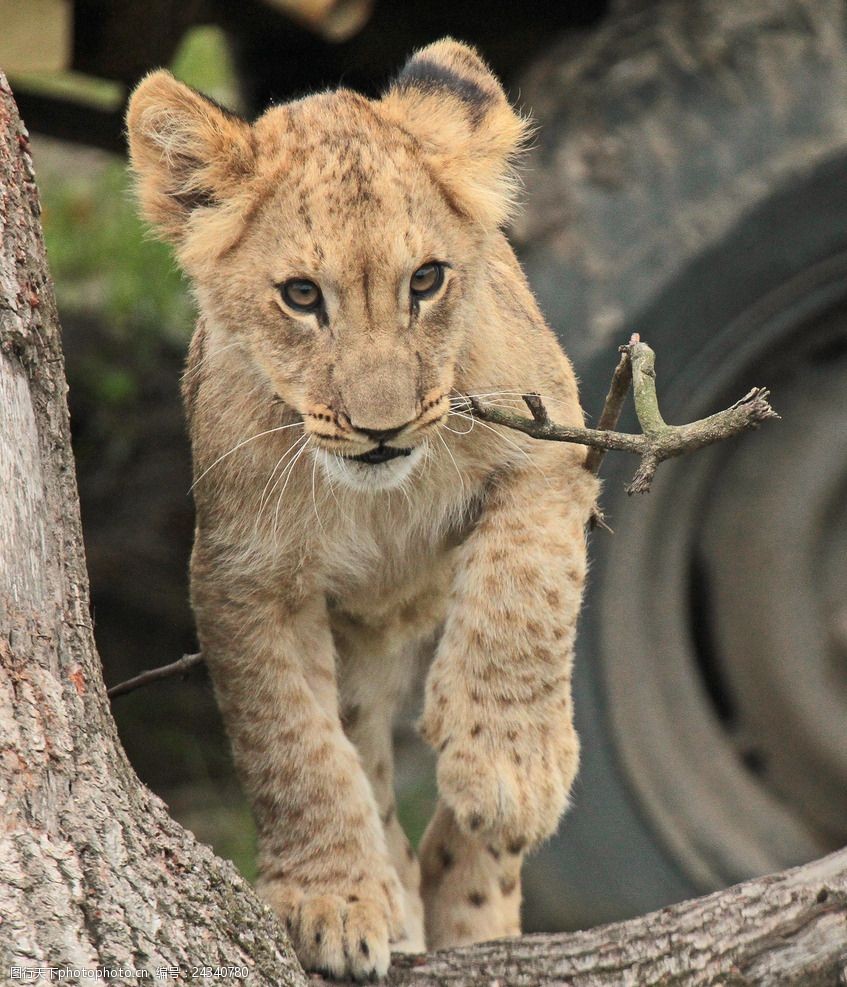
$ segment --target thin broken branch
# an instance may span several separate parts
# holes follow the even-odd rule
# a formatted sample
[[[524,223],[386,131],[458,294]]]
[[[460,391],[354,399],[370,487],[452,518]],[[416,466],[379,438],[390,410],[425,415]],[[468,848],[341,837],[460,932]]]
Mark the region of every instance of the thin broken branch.
[[[597,428],[602,431],[614,431],[617,425],[632,381],[632,372],[628,346],[619,347],[620,359],[614,372],[601,415],[598,421]],[[604,458],[606,449],[590,448],[585,463],[585,468],[596,475]],[[630,346],[639,341],[638,335],[634,333],[630,340]]]
[[[179,675],[184,675],[204,661],[201,653],[187,654],[175,662],[146,671],[107,690],[108,697],[112,699],[130,692],[159,680]]]
[[[621,347],[622,358],[615,372],[598,429],[591,429],[559,424],[551,421],[538,394],[529,393],[523,397],[533,417],[529,419],[517,413],[487,406],[475,398],[461,396],[457,398],[474,416],[491,424],[504,426],[524,433],[536,439],[575,443],[589,446],[592,451],[586,459],[586,468],[596,473],[606,450],[617,450],[639,455],[641,462],[627,490],[628,494],[648,492],[659,463],[728,438],[755,427],[763,421],[779,417],[768,402],[769,392],[763,388],[754,388],[730,408],[696,422],[678,426],[668,425],[660,413],[656,391],[655,352],[634,335],[629,345]],[[622,433],[610,430],[618,420],[628,384],[627,377],[631,378],[636,413],[643,434]]]

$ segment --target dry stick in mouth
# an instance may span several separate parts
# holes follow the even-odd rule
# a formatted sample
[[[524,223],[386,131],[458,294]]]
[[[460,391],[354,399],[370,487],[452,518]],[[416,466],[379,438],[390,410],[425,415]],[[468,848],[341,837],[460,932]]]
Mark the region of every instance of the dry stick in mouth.
[[[625,451],[640,456],[640,464],[627,489],[628,494],[647,492],[657,468],[663,461],[706,446],[756,427],[763,421],[779,417],[768,402],[769,392],[763,388],[755,388],[729,408],[709,417],[686,425],[674,426],[665,423],[659,410],[656,390],[655,353],[634,333],[628,345],[620,347],[621,358],[615,370],[597,428],[589,429],[557,424],[551,420],[539,394],[529,393],[522,396],[532,418],[487,406],[475,398],[460,395],[455,401],[482,421],[520,431],[536,439],[582,444],[590,447],[584,467],[596,475],[606,451]],[[183,655],[177,662],[147,671],[108,690],[108,698],[114,698],[159,680],[186,673],[203,662],[202,654]],[[641,435],[614,431],[631,384],[636,413],[642,431]],[[602,514],[596,509],[590,523],[605,526]]]
[[[585,462],[585,468],[596,474],[606,450],[628,451],[641,457],[641,462],[627,490],[629,494],[647,492],[659,464],[663,461],[706,446],[756,427],[763,421],[779,417],[768,402],[769,392],[763,388],[755,388],[728,409],[690,424],[675,426],[665,423],[659,410],[656,392],[655,353],[634,334],[629,344],[620,348],[621,359],[615,371],[598,428],[592,429],[561,425],[551,421],[539,395],[530,392],[522,397],[533,418],[486,406],[474,397],[462,398],[474,416],[486,422],[520,431],[536,439],[576,443],[591,447]],[[621,433],[612,430],[617,422],[631,381],[635,407],[642,434]]]

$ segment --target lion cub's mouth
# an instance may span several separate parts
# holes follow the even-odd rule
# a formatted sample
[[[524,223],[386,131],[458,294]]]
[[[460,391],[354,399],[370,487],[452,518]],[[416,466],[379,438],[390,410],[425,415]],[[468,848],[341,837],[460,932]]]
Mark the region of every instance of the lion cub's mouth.
[[[409,456],[413,450],[409,448],[395,448],[381,445],[366,453],[355,456],[345,457],[352,461],[358,462],[370,465],[381,464],[402,456]]]

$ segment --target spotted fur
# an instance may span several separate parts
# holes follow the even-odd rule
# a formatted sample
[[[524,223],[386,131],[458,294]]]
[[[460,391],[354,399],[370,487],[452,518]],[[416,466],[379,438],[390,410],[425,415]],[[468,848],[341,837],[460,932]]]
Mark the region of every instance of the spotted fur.
[[[571,708],[571,656],[585,570],[584,525],[597,492],[579,447],[538,442],[472,421],[455,402],[456,393],[485,394],[494,402],[521,409],[520,392],[539,390],[557,421],[582,423],[573,371],[536,305],[501,228],[515,201],[513,162],[527,129],[476,52],[448,38],[416,54],[381,100],[340,89],[272,108],[250,126],[160,71],[144,79],[131,99],[127,125],[142,211],[175,251],[194,288],[201,313],[183,388],[193,444],[197,530],[191,567],[192,595],[199,635],[259,835],[259,890],[282,917],[305,967],[363,978],[387,971],[390,949],[438,947],[514,934],[520,930],[520,867],[524,852],[554,832],[579,762]],[[421,662],[428,666],[421,730],[438,753],[439,805],[416,857],[397,820],[392,780],[392,719]],[[315,312],[293,312],[279,289],[289,278],[312,279],[323,292]],[[420,266],[443,263],[444,281],[432,298],[412,297],[409,279]],[[388,450],[397,458],[370,465],[354,457]],[[380,451],[372,432],[392,432]]]

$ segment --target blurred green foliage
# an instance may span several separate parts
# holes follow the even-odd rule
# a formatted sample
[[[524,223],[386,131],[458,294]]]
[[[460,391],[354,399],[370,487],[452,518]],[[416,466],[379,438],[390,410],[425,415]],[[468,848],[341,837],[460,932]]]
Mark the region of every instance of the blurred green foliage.
[[[124,161],[113,161],[82,172],[73,172],[61,181],[48,174],[41,183],[47,251],[61,309],[66,312],[96,311],[99,319],[115,337],[142,348],[151,336],[185,342],[191,326],[192,308],[184,280],[176,268],[168,245],[151,240],[136,213]]]
[[[187,34],[175,57],[171,70],[175,76],[236,112],[240,109],[236,72],[225,36],[219,28],[209,26],[195,28]]]
[[[397,787],[397,816],[413,847],[418,848],[424,831],[434,811],[437,798],[437,792],[434,771],[430,769],[425,772],[406,772],[411,775],[405,782],[401,779]],[[419,750],[412,752],[412,756],[422,754],[424,762],[428,762],[428,752]]]

